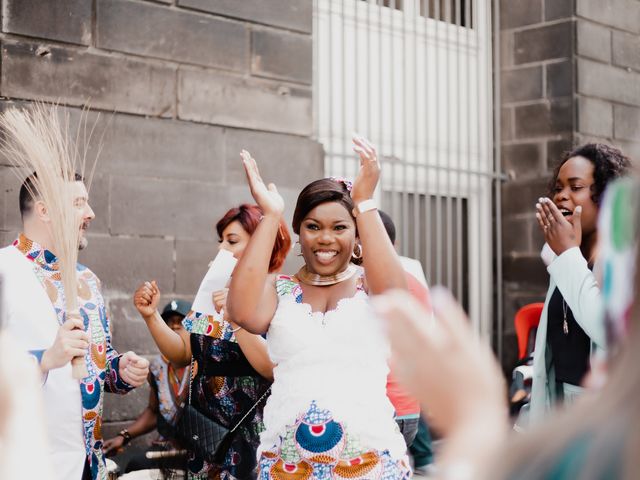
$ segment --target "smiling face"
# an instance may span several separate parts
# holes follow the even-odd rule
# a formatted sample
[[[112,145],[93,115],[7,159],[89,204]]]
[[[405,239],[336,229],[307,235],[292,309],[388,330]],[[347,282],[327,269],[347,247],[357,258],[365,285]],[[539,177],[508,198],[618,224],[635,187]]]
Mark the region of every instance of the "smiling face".
[[[355,223],[350,213],[342,204],[335,202],[326,202],[317,206],[306,215],[301,223],[299,237],[302,252],[307,268],[310,272],[325,276],[333,275],[342,271],[348,266],[356,243],[356,230]]]
[[[583,235],[589,235],[596,230],[597,223],[598,207],[592,198],[593,193],[592,188],[594,181],[594,164],[584,157],[576,156],[568,159],[561,167],[557,176],[553,194],[553,201],[568,221],[573,224],[573,212],[577,206],[582,206],[581,222]]]
[[[232,253],[235,258],[239,260],[241,257],[250,239],[249,233],[243,228],[241,223],[237,220],[229,223],[222,233],[222,237],[219,241],[219,250],[224,249]]]

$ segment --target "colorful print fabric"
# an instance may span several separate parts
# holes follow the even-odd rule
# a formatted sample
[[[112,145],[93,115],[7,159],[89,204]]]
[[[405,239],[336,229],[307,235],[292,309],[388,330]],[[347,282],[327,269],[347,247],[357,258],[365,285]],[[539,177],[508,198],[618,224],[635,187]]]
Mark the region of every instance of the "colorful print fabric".
[[[263,452],[259,461],[259,480],[310,480],[341,479],[370,480],[374,479],[389,480],[409,479],[411,475],[410,469],[403,460],[394,460],[387,451],[382,452],[368,449],[361,444],[358,438],[349,433],[348,426],[335,420],[330,411],[319,407],[314,400],[306,413],[300,415],[294,425],[288,427],[281,440],[281,444]]]
[[[195,375],[192,388],[192,404],[200,411],[216,422],[231,429],[255,403],[269,387],[270,383],[253,370],[251,374],[235,375],[233,366],[248,363],[236,340],[232,327],[221,315],[214,317],[191,311],[183,321],[183,325],[190,333],[192,353],[196,363],[194,367]],[[245,479],[256,478],[256,453],[259,442],[259,436],[263,429],[263,401],[254,411],[250,420],[245,422],[233,442],[223,465],[210,465],[196,457],[192,458],[189,467],[192,472],[208,473],[210,478],[233,479]],[[221,371],[214,375],[208,375],[209,367],[229,365],[229,373],[225,377]]]
[[[80,386],[85,447],[92,478],[102,480],[107,478],[107,472],[102,450],[103,438],[102,434],[103,392],[124,394],[133,388],[119,377],[119,355],[111,346],[110,322],[101,292],[101,285],[96,275],[85,266],[77,264],[78,285],[78,301],[80,314],[90,338],[90,346],[85,358],[86,365],[89,375],[81,381]],[[60,325],[66,321],[65,298],[57,259],[54,254],[21,234],[12,244],[32,262],[34,273],[41,283],[53,305]]]

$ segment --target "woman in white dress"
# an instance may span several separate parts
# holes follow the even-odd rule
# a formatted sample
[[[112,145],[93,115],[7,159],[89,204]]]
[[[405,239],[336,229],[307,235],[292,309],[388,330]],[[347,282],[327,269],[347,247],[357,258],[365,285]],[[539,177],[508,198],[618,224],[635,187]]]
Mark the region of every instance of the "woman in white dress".
[[[406,446],[393,418],[393,409],[386,395],[388,347],[385,335],[369,304],[368,294],[377,294],[392,288],[406,288],[404,272],[376,209],[373,196],[381,172],[374,148],[364,138],[354,138],[354,148],[360,158],[360,169],[354,184],[338,179],[324,179],[313,182],[300,193],[293,218],[293,231],[299,235],[300,250],[306,264],[293,276],[268,277],[269,258],[285,204],[273,184],[266,186],[260,177],[256,163],[246,151],[241,153],[253,197],[265,213],[235,270],[229,292],[228,310],[238,324],[254,334],[266,334],[269,353],[275,365],[272,392],[264,411],[265,430],[261,435],[258,479],[405,479],[411,474],[406,455]],[[353,263],[362,263],[364,270]]]

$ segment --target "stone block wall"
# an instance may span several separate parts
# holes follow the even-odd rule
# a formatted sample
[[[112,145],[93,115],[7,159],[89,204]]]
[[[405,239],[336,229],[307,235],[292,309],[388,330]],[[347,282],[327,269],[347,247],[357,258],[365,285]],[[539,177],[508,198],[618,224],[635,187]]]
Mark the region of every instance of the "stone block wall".
[[[587,141],[605,142],[619,146],[631,157],[638,157],[640,150],[640,2],[636,0],[502,0],[500,4],[501,156],[502,168],[510,176],[502,190],[504,300],[503,363],[506,369],[512,368],[518,355],[513,320],[516,311],[525,304],[544,300],[549,276],[539,256],[544,241],[535,219],[535,203],[537,198],[546,194],[552,171],[564,151]]]
[[[249,199],[238,151],[246,147],[259,160],[265,180],[276,182],[287,201],[287,216],[291,217],[295,197],[302,186],[323,174],[323,148],[312,139],[312,0],[92,0],[2,0],[0,108],[41,100],[59,103],[70,119],[73,133],[79,128],[93,129],[89,161],[101,151],[90,191],[91,201],[97,216],[90,229],[89,246],[80,259],[100,276],[111,312],[114,345],[119,351],[133,350],[149,356],[157,350],[130,300],[135,287],[145,279],[158,279],[165,301],[173,297],[192,299],[209,262],[217,250],[214,222],[229,208]],[[0,240],[7,245],[21,228],[18,207],[19,175],[0,157]],[[147,401],[147,390],[123,397],[107,395],[105,432],[107,436],[141,411]],[[81,107],[88,103],[91,109],[83,117]]]

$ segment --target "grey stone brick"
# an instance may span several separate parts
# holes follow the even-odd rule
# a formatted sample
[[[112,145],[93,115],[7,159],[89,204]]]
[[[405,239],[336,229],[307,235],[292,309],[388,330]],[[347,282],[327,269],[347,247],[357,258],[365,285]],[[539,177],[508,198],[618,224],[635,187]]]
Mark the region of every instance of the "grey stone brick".
[[[639,36],[617,31],[613,31],[613,63],[623,67],[629,67],[635,70],[640,70],[640,38]]]
[[[573,0],[545,0],[545,20],[554,20],[562,18],[567,18],[573,16],[573,10],[574,4]]]
[[[42,44],[6,42],[2,44],[2,71],[0,93],[4,96],[51,101],[75,105],[83,105],[88,102],[95,108],[161,116],[169,115],[173,112],[175,95],[175,68],[156,65],[141,60],[127,59]]]
[[[310,90],[294,89],[277,84],[260,82],[256,80],[241,78],[213,72],[180,68],[178,112],[178,118],[222,125],[296,134],[306,136],[312,134],[312,106]]]
[[[109,300],[109,310],[112,327],[112,344],[120,354],[129,351],[133,351],[140,355],[156,355],[159,351],[152,337],[143,318],[141,318],[134,305],[132,299],[134,291],[133,290],[128,298]],[[163,293],[159,308],[160,311],[166,302],[164,300],[172,297]],[[140,278],[140,284],[147,278]],[[159,286],[164,282],[160,281]]]
[[[104,398],[104,417],[110,421],[129,421],[135,419],[144,409],[148,405],[149,391],[150,387],[146,384],[129,392],[125,395],[111,394],[105,393]]]
[[[543,97],[543,70],[542,66],[537,66],[533,67],[508,70],[502,70],[501,87],[502,102],[505,103],[529,100],[539,99]]]
[[[95,214],[95,219],[90,223],[89,231],[93,233],[102,233],[107,234],[109,231],[109,194],[110,180],[108,176],[102,175],[94,175],[92,179],[87,175],[84,180],[89,190],[89,202]]]
[[[111,232],[117,234],[161,236],[169,235],[175,237],[211,240],[211,225],[228,207],[229,202],[226,190],[213,184],[203,182],[160,179],[145,177],[114,177],[112,178],[111,199]]]
[[[609,0],[605,1],[599,0],[576,0],[576,9],[577,15],[594,20],[599,23],[613,26],[614,27],[636,33],[640,33],[640,2],[633,0]]]
[[[96,170],[99,174],[110,174],[122,176],[151,176],[160,178],[203,181],[222,184],[225,178],[224,159],[224,137],[222,128],[200,124],[163,119],[146,118],[132,115],[101,113],[99,117],[91,113],[86,120],[86,131],[94,130],[87,155],[89,159],[98,158]],[[77,109],[68,109],[72,112],[73,136],[80,121]]]
[[[530,253],[531,247],[530,242],[532,230],[532,223],[530,218],[506,218],[502,224],[502,255],[525,254]]]
[[[632,160],[632,163],[637,164],[635,163],[640,157],[640,141],[631,141],[615,139],[611,142],[609,142],[618,148],[627,156]]]
[[[611,39],[611,30],[603,26],[595,24],[586,20],[580,19],[577,22],[577,53],[580,55],[609,63],[611,59],[612,44]]]
[[[548,284],[550,278],[543,262],[538,254],[529,256],[507,256],[503,257],[503,277],[507,282],[516,281],[523,285],[543,286]]]
[[[623,69],[610,65],[606,65],[585,59],[578,58],[577,67],[577,92],[583,94],[632,105],[640,105],[640,74],[633,72],[629,72]]]
[[[178,5],[257,23],[261,23],[294,30],[310,33],[312,28],[312,13],[313,4],[312,0],[271,0],[267,2],[261,1],[255,2],[232,0],[178,0]]]
[[[97,46],[104,49],[115,50],[150,57],[155,57],[183,63],[189,63],[224,68],[239,71],[246,71],[249,46],[248,32],[243,24],[230,20],[214,18],[210,15],[198,14],[146,3],[134,2],[127,0],[99,0],[97,4]]]
[[[544,155],[543,144],[539,143],[521,143],[517,144],[501,145],[502,164],[504,169],[513,172],[517,178],[524,176],[538,175],[544,171]]]
[[[613,108],[610,103],[595,99],[580,97],[578,103],[578,124],[577,129],[581,132],[610,138],[613,134]]]
[[[570,99],[556,100],[530,105],[515,107],[515,117],[516,121],[515,125],[517,138],[537,137],[541,136],[556,135],[562,132],[569,131],[573,128],[573,118],[572,103]]]
[[[85,0],[5,0],[2,7],[2,28],[4,32],[84,45],[89,45],[91,40],[92,2]]]
[[[218,251],[217,236],[215,229],[215,223],[220,219],[214,219],[210,226],[210,231],[211,239],[207,241],[183,240],[179,238],[176,242],[176,285],[175,289],[177,293],[186,295],[195,296],[202,280],[208,269],[209,262],[214,259]],[[230,208],[235,205],[229,205]]]
[[[513,108],[501,108],[501,138],[506,141],[514,139],[514,119]]]
[[[254,30],[251,34],[251,70],[253,74],[266,77],[287,79],[306,84],[312,84],[312,41],[310,36],[295,33],[281,32],[270,30]]]
[[[0,205],[0,219],[3,230],[20,230],[22,225],[19,209],[19,192],[21,185],[24,180],[31,172],[12,167],[0,166],[0,192],[2,200],[2,205]]]
[[[10,245],[18,236],[19,232],[20,234],[20,229],[16,229],[12,230],[0,231],[0,245],[3,247]]]
[[[100,236],[89,234],[89,246],[80,253],[80,262],[88,266],[102,281],[103,294],[108,298],[113,298],[117,297],[131,299],[135,290],[144,279],[156,279],[164,285],[170,283],[172,290],[173,284],[173,258],[174,242],[170,240],[151,238],[127,238]]]
[[[502,205],[504,216],[526,213],[529,214],[535,214],[535,205],[538,198],[547,194],[548,190],[548,186],[549,176],[545,175],[532,179],[524,179],[520,181],[513,181],[509,182],[503,186]]]
[[[573,49],[573,21],[568,21],[560,23],[532,28],[514,33],[514,60],[515,64],[519,64],[561,58],[567,58],[571,56]]]
[[[507,67],[513,65],[514,43],[513,32],[509,31],[501,31],[500,34],[500,63],[502,67]]]
[[[550,98],[571,96],[573,92],[573,77],[574,65],[572,60],[569,60],[546,65],[546,82],[547,90],[546,95]]]
[[[571,150],[573,146],[573,144],[570,138],[565,138],[563,139],[551,140],[547,141],[547,155],[546,166],[547,170],[552,170],[560,161],[564,153]]]
[[[501,29],[508,29],[538,23],[542,21],[542,4],[543,0],[500,0],[500,25]]]
[[[232,184],[246,184],[246,177],[239,156],[240,149],[246,149],[255,157],[259,164],[262,177],[267,181],[276,183],[277,187],[285,186],[292,187],[299,190],[312,181],[322,177],[324,173],[324,163],[322,147],[319,143],[309,139],[290,135],[285,135],[234,129],[228,129],[227,134],[226,167],[228,174],[228,182]]]
[[[631,107],[622,105],[614,105],[614,136],[619,139],[623,139],[636,141],[640,141],[640,108]]]

